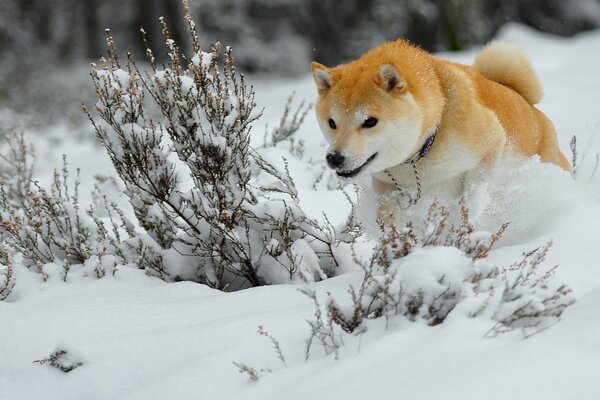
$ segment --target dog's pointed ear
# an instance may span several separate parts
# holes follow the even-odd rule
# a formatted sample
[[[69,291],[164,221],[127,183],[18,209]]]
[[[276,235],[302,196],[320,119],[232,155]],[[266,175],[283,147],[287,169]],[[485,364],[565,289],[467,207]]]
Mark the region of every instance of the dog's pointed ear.
[[[317,87],[319,91],[326,90],[330,89],[334,84],[335,81],[331,70],[325,66],[321,64],[316,62],[311,63],[312,74]]]
[[[402,89],[406,87],[406,82],[398,72],[394,66],[390,64],[383,64],[380,68],[379,75],[381,87],[389,93],[395,89]]]

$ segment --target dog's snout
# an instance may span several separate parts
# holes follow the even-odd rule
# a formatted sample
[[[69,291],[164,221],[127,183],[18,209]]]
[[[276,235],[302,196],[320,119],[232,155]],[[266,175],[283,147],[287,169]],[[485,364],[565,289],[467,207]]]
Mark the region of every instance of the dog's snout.
[[[327,154],[326,159],[326,160],[328,164],[331,168],[336,169],[340,167],[344,164],[345,158],[339,151],[332,151]]]

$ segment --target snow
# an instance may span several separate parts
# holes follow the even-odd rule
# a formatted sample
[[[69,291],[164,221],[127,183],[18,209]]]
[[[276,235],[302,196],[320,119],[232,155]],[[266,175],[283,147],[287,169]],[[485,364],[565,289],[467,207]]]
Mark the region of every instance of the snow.
[[[493,232],[504,222],[511,222],[504,238],[484,262],[491,265],[510,266],[524,253],[553,240],[544,269],[558,265],[551,282],[569,285],[577,302],[566,310],[558,323],[526,339],[518,330],[491,338],[483,337],[496,323],[488,316],[466,318],[472,299],[468,298],[438,326],[400,318],[369,320],[363,333],[344,336],[337,359],[314,342],[309,360],[305,360],[305,341],[311,332],[305,320],[314,318],[314,302],[299,291],[300,285],[278,285],[224,293],[190,282],[166,283],[129,267],[119,267],[114,275],[98,279],[91,273],[71,273],[67,282],[62,281],[61,266],[46,271],[50,279],[43,283],[41,275],[16,265],[14,271],[16,284],[11,295],[0,303],[0,399],[229,399],[359,399],[363,398],[460,399],[591,399],[600,397],[600,249],[600,173],[594,176],[595,158],[600,151],[598,105],[600,101],[600,60],[595,51],[600,45],[600,32],[585,33],[568,40],[545,35],[511,24],[499,32],[499,39],[518,44],[529,56],[547,94],[539,107],[554,121],[562,150],[568,155],[571,136],[576,133],[580,156],[577,183],[557,168],[533,161],[507,160],[505,168],[482,185],[473,185],[467,202],[479,230]],[[335,225],[344,221],[351,208],[341,190],[330,190],[332,180],[323,163],[326,146],[313,115],[309,114],[298,135],[304,142],[303,157],[292,156],[286,143],[264,150],[265,160],[282,165],[285,156],[298,191],[299,204],[312,218],[321,218],[324,211]],[[90,142],[77,139],[62,127],[48,128],[50,135],[36,137],[38,164],[37,178],[44,185],[52,180],[52,169],[61,167],[61,153],[68,155],[70,169],[81,168],[81,195],[92,192],[94,174],[115,175],[105,152]],[[449,281],[460,281],[472,264],[455,248],[436,248],[416,250],[400,269],[402,278],[418,286],[430,285],[435,292],[444,266],[453,265]],[[257,102],[266,109],[260,123],[276,127],[286,98],[294,90],[298,99],[313,100],[317,93],[309,75],[299,80],[256,80]],[[349,301],[348,286],[359,287],[363,274],[359,268],[349,266],[350,254],[336,277],[312,284],[322,306],[329,295],[341,303]],[[70,365],[83,364],[68,373],[34,361],[47,358],[58,350],[66,350]],[[260,325],[279,342],[286,366],[280,361],[271,340],[258,332]],[[240,373],[233,362],[257,369],[257,382]],[[462,62],[472,62],[474,51],[442,55]],[[253,128],[253,145],[262,145],[262,125]],[[299,241],[295,249],[299,255],[311,255],[307,244]],[[360,241],[357,249],[361,256],[369,253],[370,241]],[[306,270],[318,271],[318,261],[305,257]]]

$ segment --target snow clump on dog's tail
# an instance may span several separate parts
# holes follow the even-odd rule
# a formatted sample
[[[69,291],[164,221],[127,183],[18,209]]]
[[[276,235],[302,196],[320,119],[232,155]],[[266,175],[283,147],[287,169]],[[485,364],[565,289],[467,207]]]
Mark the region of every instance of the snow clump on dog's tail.
[[[511,88],[517,92],[529,103],[533,105],[539,102],[543,98],[543,93],[541,85],[529,61],[524,53],[518,48],[509,43],[495,42],[485,47],[477,56],[473,65],[482,75],[491,80]]]

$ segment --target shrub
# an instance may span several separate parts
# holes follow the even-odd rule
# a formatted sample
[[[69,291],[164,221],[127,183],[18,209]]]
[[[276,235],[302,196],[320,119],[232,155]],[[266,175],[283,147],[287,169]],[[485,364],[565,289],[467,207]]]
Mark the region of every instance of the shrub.
[[[51,263],[59,263],[64,268],[63,279],[67,280],[67,274],[73,264],[82,264],[92,261],[87,266],[99,276],[103,276],[108,269],[113,269],[119,263],[127,263],[128,260],[122,250],[118,231],[124,223],[113,224],[113,235],[109,234],[103,221],[95,216],[92,208],[85,210],[80,207],[79,192],[80,178],[76,178],[71,189],[66,157],[63,157],[63,167],[61,171],[55,171],[52,183],[48,190],[32,180],[34,157],[32,149],[26,144],[23,134],[14,132],[7,137],[9,153],[1,156],[4,163],[0,193],[0,237],[11,249],[23,255],[23,263],[28,267],[34,267],[45,276],[44,265]],[[10,265],[8,252],[5,248],[5,265]]]
[[[13,274],[13,266],[9,258],[7,249],[3,249],[0,254],[0,300],[4,300],[10,295],[15,284],[15,280]]]
[[[101,193],[104,183],[98,181],[94,204],[84,208],[80,204],[78,172],[74,180],[70,179],[65,156],[62,170],[56,171],[49,189],[32,180],[34,156],[21,134],[12,134],[8,140],[8,151],[0,160],[0,237],[8,246],[2,268],[1,295],[6,297],[14,284],[9,251],[22,254],[24,266],[33,267],[47,279],[44,267],[49,264],[61,264],[65,281],[72,265],[83,265],[83,273],[92,273],[100,277],[115,271],[119,265],[134,264],[151,274],[166,280],[193,280],[221,289],[229,289],[296,280],[310,281],[331,275],[337,265],[335,249],[340,239],[336,239],[336,230],[326,219],[322,223],[308,217],[298,205],[297,192],[284,159],[282,170],[266,161],[250,146],[250,130],[262,113],[256,109],[253,90],[236,71],[231,49],[216,43],[210,53],[202,52],[186,2],[186,14],[194,55],[187,59],[170,37],[163,21],[163,32],[170,62],[161,68],[156,64],[151,49],[147,50],[150,70],[142,72],[130,55],[122,67],[112,37],[107,35],[109,57],[92,66],[91,75],[98,98],[94,114],[84,109],[124,185],[124,190],[136,220],[129,220],[124,210]],[[289,99],[280,123],[271,133],[270,145],[293,139],[309,108],[303,102],[294,113]],[[357,231],[346,225],[339,230],[346,241]]]
[[[146,49],[151,70],[143,72],[131,56],[121,65],[112,36],[107,37],[109,56],[93,67],[91,74],[98,98],[94,116],[85,109],[98,137],[108,152],[118,174],[125,184],[127,194],[139,223],[148,234],[140,240],[138,265],[168,280],[187,279],[223,289],[259,285],[299,279],[310,280],[321,279],[331,275],[337,263],[334,252],[335,230],[329,223],[321,224],[307,216],[297,203],[297,192],[287,167],[282,171],[264,160],[250,145],[250,130],[261,114],[256,108],[253,90],[236,70],[231,48],[224,48],[217,42],[209,53],[201,50],[194,24],[185,1],[186,17],[194,54],[188,59],[169,35],[169,31],[163,20],[163,33],[169,56],[167,65],[157,66],[151,49]],[[304,112],[291,113],[291,120],[273,133],[272,143],[289,137],[298,127]],[[188,186],[182,182],[186,175],[192,179]],[[153,108],[159,112],[158,117],[152,114]]]
[[[563,284],[558,285],[551,280],[556,266],[550,269],[543,270],[539,269],[553,242],[549,242],[542,246],[523,254],[523,259],[505,268],[489,268],[473,274],[471,278],[473,294],[488,293],[489,298],[483,303],[481,308],[470,315],[476,316],[493,301],[495,308],[492,317],[497,323],[486,333],[486,337],[493,337],[499,334],[516,329],[521,329],[526,337],[530,336],[548,327],[557,321],[564,310],[574,302],[571,289]]]
[[[63,344],[53,351],[51,355],[46,358],[38,360],[32,362],[41,365],[48,365],[61,371],[65,373],[68,373],[81,366],[84,365],[78,358],[77,354],[74,356],[72,351],[65,348]]]
[[[355,262],[363,268],[364,276],[359,288],[349,287],[350,301],[340,301],[329,294],[324,306],[325,316],[311,288],[302,291],[315,301],[316,319],[308,322],[312,332],[307,342],[307,358],[313,341],[318,339],[327,354],[338,351],[343,333],[359,333],[364,331],[368,319],[388,318],[400,315],[412,320],[421,319],[433,326],[442,323],[457,306],[470,318],[487,313],[496,323],[485,336],[494,336],[500,333],[520,328],[527,337],[551,325],[573,301],[570,289],[551,280],[554,269],[540,269],[550,247],[551,242],[524,255],[523,259],[508,267],[496,267],[485,260],[494,244],[500,239],[508,225],[504,225],[494,234],[476,231],[470,222],[467,208],[461,201],[459,225],[448,226],[449,211],[435,202],[430,208],[423,232],[418,231],[409,224],[403,228],[381,226],[381,236],[370,259],[364,262],[355,256]]]

